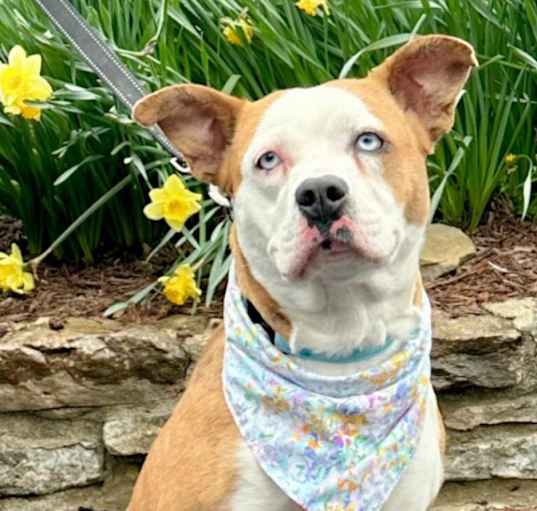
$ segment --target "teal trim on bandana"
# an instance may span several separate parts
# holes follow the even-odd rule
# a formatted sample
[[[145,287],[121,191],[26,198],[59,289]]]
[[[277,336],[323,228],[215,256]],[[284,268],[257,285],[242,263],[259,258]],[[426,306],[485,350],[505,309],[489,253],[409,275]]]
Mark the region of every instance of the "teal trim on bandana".
[[[387,338],[384,344],[380,346],[374,346],[362,348],[357,348],[347,355],[328,355],[305,348],[296,353],[292,353],[289,344],[283,337],[276,333],[274,338],[275,346],[285,354],[306,360],[338,364],[345,364],[366,361],[384,352],[392,346],[393,338]]]

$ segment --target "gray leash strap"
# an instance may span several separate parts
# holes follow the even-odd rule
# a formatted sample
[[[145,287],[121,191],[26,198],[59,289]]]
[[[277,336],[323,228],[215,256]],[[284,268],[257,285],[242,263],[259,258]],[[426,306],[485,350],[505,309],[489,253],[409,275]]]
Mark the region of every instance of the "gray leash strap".
[[[117,97],[131,110],[136,102],[147,93],[131,73],[127,69],[108,45],[85,21],[76,11],[68,0],[34,0],[48,16],[55,25],[76,49],[83,58],[96,73],[112,90]],[[175,166],[184,172],[183,164],[185,160],[180,153],[171,143],[160,128],[156,126],[150,130],[155,138],[178,160],[172,160]]]

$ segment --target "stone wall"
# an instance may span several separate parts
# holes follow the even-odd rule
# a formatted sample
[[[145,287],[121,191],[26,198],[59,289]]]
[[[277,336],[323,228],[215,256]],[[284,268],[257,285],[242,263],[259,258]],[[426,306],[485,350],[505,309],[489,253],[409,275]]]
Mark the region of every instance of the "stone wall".
[[[159,428],[170,414],[193,362],[197,359],[212,325],[198,317],[176,316],[152,325],[126,327],[112,321],[71,320],[59,331],[50,329],[46,320],[12,330],[0,327],[0,511],[123,511],[143,458]],[[537,364],[535,356],[537,335],[537,299],[527,299],[487,305],[480,316],[450,319],[437,312],[433,314],[434,332],[433,365],[434,381],[448,428],[449,448],[446,467],[448,482],[435,510],[442,511],[528,510],[537,508]]]

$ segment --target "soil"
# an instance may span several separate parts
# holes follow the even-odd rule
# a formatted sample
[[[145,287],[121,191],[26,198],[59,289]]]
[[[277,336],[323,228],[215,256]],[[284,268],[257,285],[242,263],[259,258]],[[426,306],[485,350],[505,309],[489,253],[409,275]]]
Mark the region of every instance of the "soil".
[[[498,205],[492,208],[485,223],[471,236],[477,248],[477,254],[452,273],[436,279],[427,286],[432,303],[454,317],[466,314],[478,314],[482,312],[481,304],[519,297],[537,296],[537,223],[522,222],[508,211],[505,206]],[[0,307],[3,321],[13,322],[34,320],[40,317],[50,317],[51,325],[60,328],[65,317],[100,317],[110,305],[126,300],[164,273],[173,260],[173,253],[149,265],[141,261],[109,256],[99,263],[89,266],[43,263],[39,269],[37,289],[29,296],[0,296]],[[145,322],[157,320],[174,313],[192,313],[192,305],[180,307],[172,305],[161,294],[155,294],[148,304],[130,307],[120,318],[126,321]],[[22,237],[19,223],[0,216],[0,251],[5,251],[13,240],[20,241]],[[198,304],[197,312],[213,317],[222,316],[221,293],[213,306],[207,307]]]
[[[506,204],[496,203],[490,211],[484,224],[479,227],[471,237],[476,246],[477,254],[452,273],[436,279],[427,285],[428,294],[434,306],[441,309],[452,317],[468,314],[479,314],[483,312],[481,305],[485,303],[505,301],[510,298],[537,297],[537,222],[523,222],[512,214]]]
[[[69,263],[60,264],[46,260],[39,266],[36,283],[36,289],[28,296],[8,295],[0,295],[1,322],[13,322],[30,321],[48,316],[51,328],[62,329],[63,320],[70,317],[100,318],[109,306],[119,302],[125,302],[137,292],[149,285],[166,272],[174,262],[175,254],[174,249],[162,250],[149,264],[130,255],[120,254],[109,254],[96,263],[89,266],[81,264]],[[200,313],[212,317],[222,317],[221,293],[210,308],[197,303],[195,310],[191,304],[180,307],[171,304],[160,293],[153,293],[149,301],[142,305],[129,306],[127,310],[114,317],[126,322],[153,322],[175,313]],[[21,223],[5,215],[0,215],[0,252],[9,252],[12,241],[17,243],[24,252],[26,243],[23,234]]]
[[[0,214],[0,252],[9,252],[12,243],[16,243],[22,248],[24,239],[22,222],[5,215]]]
[[[128,261],[110,258],[90,266],[82,266],[74,264],[65,264],[59,265],[43,264],[39,267],[37,287],[31,295],[0,297],[0,309],[2,313],[2,321],[13,322],[34,320],[40,317],[50,317],[51,328],[55,324],[60,329],[63,320],[68,317],[84,317],[89,318],[100,317],[108,307],[118,302],[125,302],[138,291],[152,283],[170,267],[172,261],[156,264],[148,264],[141,261]],[[128,310],[115,317],[126,322],[142,322],[155,321],[174,313],[192,313],[192,305],[178,307],[171,304],[161,295],[157,293],[152,295],[148,303],[143,305],[129,306]],[[211,317],[219,315],[221,307],[218,302],[213,306],[208,308],[199,304],[196,310]]]

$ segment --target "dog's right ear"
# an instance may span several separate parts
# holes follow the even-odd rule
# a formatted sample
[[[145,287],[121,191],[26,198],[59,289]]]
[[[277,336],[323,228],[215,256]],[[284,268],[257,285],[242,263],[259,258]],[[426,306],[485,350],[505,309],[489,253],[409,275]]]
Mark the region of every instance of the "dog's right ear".
[[[139,100],[133,108],[133,118],[142,125],[147,127],[158,124],[171,142],[185,157],[195,177],[208,183],[219,184],[218,173],[224,158],[225,152],[232,140],[238,115],[245,101],[204,86],[187,84],[171,86],[161,89]]]

